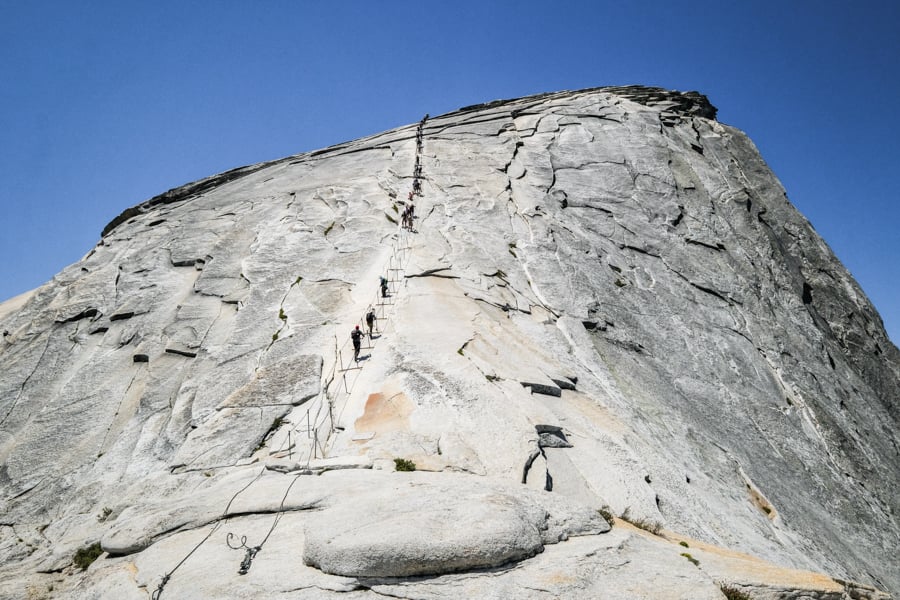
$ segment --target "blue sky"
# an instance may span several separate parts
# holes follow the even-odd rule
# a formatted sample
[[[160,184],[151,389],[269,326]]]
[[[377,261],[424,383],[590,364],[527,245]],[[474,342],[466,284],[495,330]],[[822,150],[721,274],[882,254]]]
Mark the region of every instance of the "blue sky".
[[[719,120],[748,132],[796,204],[854,275],[882,315],[893,341],[900,341],[900,236],[895,228],[900,216],[893,179],[900,156],[900,3],[893,1],[828,2],[804,0],[738,2],[604,1],[306,2],[299,0],[174,2],[0,0],[0,206],[2,210],[0,301],[36,287],[92,249],[104,225],[124,209],[178,185],[235,167],[335,144],[478,102],[543,92],[607,85],[641,84],[704,92],[719,109]]]

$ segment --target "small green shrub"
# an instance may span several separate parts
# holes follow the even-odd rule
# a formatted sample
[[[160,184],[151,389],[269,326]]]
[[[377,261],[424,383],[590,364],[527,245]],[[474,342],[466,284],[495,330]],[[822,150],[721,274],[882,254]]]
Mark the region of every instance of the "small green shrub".
[[[279,315],[278,315],[280,320],[285,321],[287,320],[287,316],[284,311],[283,308],[280,308],[279,311]]]
[[[328,227],[324,230],[324,236],[327,236],[328,234],[333,228],[335,224],[335,222],[331,222]]]
[[[410,472],[416,470],[416,466],[413,461],[401,458],[394,458],[395,466],[395,470],[398,471]]]
[[[82,570],[86,569],[103,553],[99,542],[96,542],[92,544],[77,550],[73,558],[74,565]]]
[[[607,522],[611,527],[614,523],[615,517],[608,506],[604,506],[597,510],[597,511]]]
[[[680,555],[684,557],[695,566],[699,566],[699,561],[693,557],[688,553],[680,553],[682,554]]]
[[[733,588],[725,584],[721,584],[720,589],[727,600],[753,600],[750,596],[743,592],[735,588]]]
[[[638,528],[649,532],[654,535],[658,535],[662,529],[662,525],[659,523],[639,518],[632,517],[629,513],[629,509],[627,508],[620,518]]]
[[[690,547],[688,543],[684,541],[680,541],[679,544],[680,545],[686,548]]]

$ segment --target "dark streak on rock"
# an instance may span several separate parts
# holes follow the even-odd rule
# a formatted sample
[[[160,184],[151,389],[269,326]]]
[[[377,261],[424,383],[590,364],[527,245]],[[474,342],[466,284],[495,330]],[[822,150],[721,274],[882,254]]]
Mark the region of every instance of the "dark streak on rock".
[[[722,300],[729,304],[733,303],[731,299],[719,292],[715,290],[701,285],[690,281],[687,282],[695,288],[705,293],[709,294]]]
[[[522,484],[527,484],[527,477],[531,467],[538,456],[542,455],[543,453],[539,446],[531,452],[526,460],[523,471]]]
[[[514,311],[529,315],[533,313],[530,310],[512,306],[508,303],[504,304],[500,304],[480,297],[472,296],[467,292],[464,295],[477,302],[482,302],[500,309],[505,312]]]
[[[721,251],[725,249],[724,245],[720,243],[716,243],[715,245],[691,238],[685,238],[685,241],[687,244],[700,246],[711,249],[715,251]]]
[[[439,268],[429,269],[420,273],[414,274],[405,275],[404,278],[431,277],[435,277],[453,279],[458,279],[458,276],[452,275],[443,274],[440,272],[449,270],[452,267],[441,267]]]
[[[622,245],[621,248],[630,250],[656,258],[660,258],[660,256],[652,252],[647,249],[635,246],[629,245]]]
[[[551,379],[560,389],[575,391],[576,387],[574,383],[565,379],[561,379],[551,378]]]
[[[68,323],[78,321],[82,319],[88,318],[92,318],[97,317],[100,313],[98,309],[94,308],[88,308],[79,313],[78,314],[63,320],[57,320],[56,323]]]
[[[532,394],[536,393],[556,397],[561,397],[561,389],[558,387],[544,384],[529,382],[519,382],[524,387],[529,387]]]
[[[200,267],[206,263],[205,259],[197,258],[181,260],[172,260],[171,262],[173,267]]]
[[[178,355],[190,358],[193,358],[197,356],[197,353],[189,351],[172,348],[166,348],[165,351],[166,353]]]

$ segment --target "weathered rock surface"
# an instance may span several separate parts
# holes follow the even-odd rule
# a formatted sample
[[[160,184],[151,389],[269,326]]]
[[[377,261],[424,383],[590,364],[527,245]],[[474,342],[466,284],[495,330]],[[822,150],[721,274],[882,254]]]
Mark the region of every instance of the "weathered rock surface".
[[[502,485],[467,475],[412,475],[373,478],[376,472],[366,477],[353,476],[356,489],[344,494],[339,487],[334,490],[342,500],[311,519],[305,529],[304,562],[330,574],[360,577],[397,577],[438,574],[499,566],[533,556],[542,551],[545,545],[566,541],[570,536],[606,533],[611,527],[596,510],[568,503],[563,498],[526,492],[516,485]]]
[[[476,106],[332,148],[241,168],[172,190],[114,218],[95,250],[32,293],[0,305],[0,598],[217,598],[460,598],[722,598],[721,584],[760,598],[884,598],[899,591],[900,489],[900,355],[862,291],[795,208],[744,133],[715,121],[715,109],[699,94],[629,87],[563,92]],[[347,336],[371,305],[379,321],[354,364]],[[419,168],[415,234],[396,227]],[[72,567],[75,551],[97,541],[106,552],[85,571]],[[609,531],[598,508],[663,531],[654,535],[620,521]],[[387,298],[376,293],[380,274],[390,279]],[[410,460],[420,473],[393,472]]]

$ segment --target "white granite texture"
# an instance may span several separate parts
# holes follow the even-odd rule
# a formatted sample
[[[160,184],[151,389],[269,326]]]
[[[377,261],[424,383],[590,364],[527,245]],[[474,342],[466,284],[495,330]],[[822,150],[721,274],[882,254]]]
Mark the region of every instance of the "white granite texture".
[[[900,356],[864,293],[800,214],[743,132],[715,121],[715,109],[701,95],[635,87],[563,92],[476,106],[332,148],[239,169],[172,190],[126,212],[110,224],[96,248],[42,287],[0,308],[0,598],[498,598],[721,599],[725,585],[755,598],[884,598],[899,591]],[[354,364],[348,335],[371,305],[379,319]],[[413,233],[398,227],[418,162],[422,170]],[[76,551],[97,542],[104,553],[84,571],[72,565]],[[377,293],[379,275],[390,279],[387,299]],[[598,508],[645,528],[617,519],[610,530]],[[397,471],[396,458],[414,462],[416,472]]]

